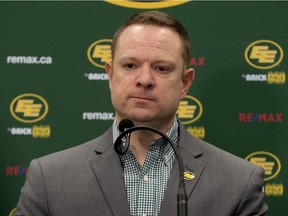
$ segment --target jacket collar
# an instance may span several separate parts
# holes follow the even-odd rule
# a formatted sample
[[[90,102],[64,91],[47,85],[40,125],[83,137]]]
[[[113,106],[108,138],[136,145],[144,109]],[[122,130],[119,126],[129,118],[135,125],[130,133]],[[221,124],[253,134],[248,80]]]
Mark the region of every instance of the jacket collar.
[[[112,132],[112,127],[106,133],[95,140],[95,144],[93,147],[96,154],[96,158],[92,160],[90,164],[95,175],[97,181],[104,194],[105,198],[109,205],[114,216],[130,215],[130,211],[129,206],[127,199],[125,186],[124,181],[123,169],[121,163],[119,156],[115,152],[113,147]]]
[[[188,199],[199,181],[204,170],[205,165],[196,158],[200,157],[203,153],[199,141],[190,135],[185,127],[180,123],[180,128],[179,147],[178,145],[179,152],[183,161],[184,168],[184,172],[189,172],[193,173],[195,177],[193,179],[185,181],[185,186]],[[164,197],[163,202],[161,206],[160,215],[170,215],[177,212],[177,196],[179,184],[179,174],[178,161],[175,161],[170,177],[170,179]]]

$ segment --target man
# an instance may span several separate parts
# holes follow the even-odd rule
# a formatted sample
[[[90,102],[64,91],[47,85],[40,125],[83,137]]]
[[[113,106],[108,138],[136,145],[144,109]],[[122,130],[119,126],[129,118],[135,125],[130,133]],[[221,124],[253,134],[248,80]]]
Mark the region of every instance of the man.
[[[105,134],[85,144],[32,161],[17,207],[16,215],[42,216],[79,215],[91,216],[96,215],[106,216],[113,215],[125,216],[130,215],[177,215],[178,166],[173,150],[169,144],[156,134],[149,131],[135,131],[131,134],[130,147],[127,153],[120,156],[115,153],[113,144],[119,133],[117,126],[122,119],[131,119],[135,125],[145,125],[153,127],[165,133],[175,142],[183,160],[185,171],[191,174],[185,183],[188,199],[188,215],[202,216],[259,215],[265,215],[267,208],[262,190],[263,182],[263,170],[246,161],[221,150],[203,141],[193,138],[176,118],[176,112],[180,101],[187,93],[194,77],[194,71],[188,67],[190,48],[188,34],[181,24],[173,18],[161,12],[149,11],[134,15],[118,29],[113,39],[112,50],[112,62],[106,63],[112,102],[116,112],[116,118],[113,125]]]

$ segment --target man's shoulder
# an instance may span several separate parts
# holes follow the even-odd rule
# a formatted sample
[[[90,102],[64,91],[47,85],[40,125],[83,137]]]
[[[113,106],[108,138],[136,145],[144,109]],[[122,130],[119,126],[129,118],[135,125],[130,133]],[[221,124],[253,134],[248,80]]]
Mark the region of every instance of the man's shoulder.
[[[215,162],[224,163],[221,165],[229,167],[234,167],[237,165],[243,167],[245,167],[251,169],[255,169],[256,165],[253,164],[236,154],[234,153],[229,152],[225,149],[218,147],[212,144],[205,141],[200,140],[198,141],[202,148],[204,152],[203,157],[209,159],[213,164],[213,160]]]
[[[102,149],[103,151],[111,146],[111,140],[112,142],[111,134],[111,130],[109,129],[103,134],[93,139],[76,146],[72,147],[56,152],[43,156],[37,159],[38,161],[47,163],[48,162],[50,163],[62,161],[78,161],[78,162],[82,161],[86,161],[92,159],[95,155],[95,151],[97,151],[97,149]]]
[[[205,165],[209,167],[210,166],[214,168],[218,168],[218,167],[232,170],[236,168],[239,169],[254,171],[255,169],[259,169],[261,167],[259,167],[240,157],[240,156],[230,152],[215,145],[207,142],[208,141],[201,140],[194,137],[187,132],[183,132],[185,133],[186,141],[184,145],[187,151],[191,153],[192,154],[196,154],[193,152],[197,151],[199,153],[193,157],[195,157],[200,161],[204,163]]]

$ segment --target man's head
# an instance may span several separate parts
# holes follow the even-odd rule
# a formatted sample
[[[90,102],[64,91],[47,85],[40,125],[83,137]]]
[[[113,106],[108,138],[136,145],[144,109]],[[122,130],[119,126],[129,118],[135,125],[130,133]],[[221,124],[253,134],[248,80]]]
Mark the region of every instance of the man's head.
[[[137,24],[148,25],[153,25],[161,27],[165,27],[169,28],[177,33],[181,39],[183,43],[183,53],[182,53],[185,66],[188,68],[191,49],[190,43],[189,36],[186,30],[180,22],[167,14],[162,12],[156,11],[145,11],[147,12],[138,13],[134,15],[129,19],[125,22],[123,24],[116,32],[114,35],[112,45],[112,58],[113,60],[115,54],[117,45],[118,39],[122,32],[129,26]]]
[[[105,67],[109,77],[109,85],[111,92],[112,103],[116,111],[116,118],[118,122],[122,119],[127,118],[131,119],[135,125],[140,124],[145,124],[155,127],[164,131],[172,125],[181,99],[186,95],[193,80],[195,70],[186,68],[189,56],[189,46],[184,45],[183,37],[188,44],[188,37],[186,32],[179,22],[169,16],[162,13],[152,11],[136,15],[119,30],[114,38],[113,55],[112,62],[106,62]],[[179,32],[185,32],[185,34],[179,34]],[[157,15],[164,17],[160,19]]]

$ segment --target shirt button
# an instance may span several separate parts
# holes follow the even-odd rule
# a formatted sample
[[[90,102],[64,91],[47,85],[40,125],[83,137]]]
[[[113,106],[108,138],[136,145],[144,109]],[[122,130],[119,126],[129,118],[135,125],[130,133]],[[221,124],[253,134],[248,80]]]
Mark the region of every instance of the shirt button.
[[[168,158],[168,156],[166,155],[162,157],[164,158],[162,159],[167,160]]]
[[[146,183],[149,179],[149,178],[146,174],[143,179]]]

